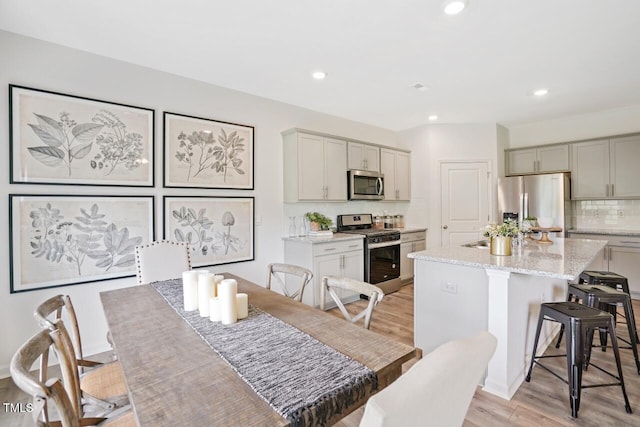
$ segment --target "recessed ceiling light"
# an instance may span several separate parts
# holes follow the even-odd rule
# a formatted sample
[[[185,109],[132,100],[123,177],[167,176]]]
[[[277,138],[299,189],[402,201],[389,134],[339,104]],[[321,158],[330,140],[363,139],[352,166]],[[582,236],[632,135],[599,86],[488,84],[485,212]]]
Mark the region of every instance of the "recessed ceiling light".
[[[419,83],[415,83],[410,86],[417,90],[421,91],[425,91],[428,90],[428,87],[423,84]]]
[[[312,73],[312,77],[315,79],[320,80],[324,79],[327,75],[327,73],[323,71],[315,71]]]
[[[455,15],[461,12],[466,8],[467,4],[467,0],[448,0],[444,5],[444,13],[448,15]]]
[[[438,116],[436,115],[431,115],[427,117],[429,121],[434,121],[438,120]]]
[[[542,88],[535,90],[533,93],[535,96],[540,97],[544,96],[548,94],[548,89],[544,88]]]

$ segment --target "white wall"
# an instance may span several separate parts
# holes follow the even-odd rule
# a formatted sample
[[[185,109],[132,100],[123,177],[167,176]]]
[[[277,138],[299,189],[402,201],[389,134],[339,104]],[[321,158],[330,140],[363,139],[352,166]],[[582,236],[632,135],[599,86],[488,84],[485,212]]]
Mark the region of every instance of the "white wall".
[[[569,116],[544,121],[536,122],[509,127],[510,142],[508,148],[515,148],[559,142],[564,142],[631,133],[640,132],[640,105],[586,114]]]
[[[427,247],[439,246],[441,241],[441,221],[440,166],[442,162],[449,161],[471,160],[476,161],[489,161],[494,184],[496,180],[498,156],[497,152],[498,128],[495,124],[476,124],[446,125],[427,125],[403,132],[401,136],[400,144],[405,148],[412,150],[412,190],[417,187],[416,202],[412,201],[410,211],[414,215],[424,215],[428,229],[427,240]],[[495,185],[490,185],[491,199],[495,199],[493,189]],[[424,188],[420,189],[420,183],[425,183]]]
[[[282,233],[285,227],[282,180],[282,141],[280,132],[293,127],[315,130],[385,145],[395,145],[397,137],[393,132],[327,115],[126,63],[66,48],[0,31],[0,85],[1,89],[0,114],[0,134],[4,143],[5,155],[0,156],[0,168],[6,175],[0,183],[0,265],[5,277],[0,290],[0,377],[8,375],[8,365],[15,350],[37,330],[32,313],[37,304],[49,297],[61,293],[68,293],[74,302],[81,324],[87,355],[108,349],[105,338],[106,327],[98,292],[132,285],[136,282],[131,278],[14,294],[9,294],[8,193],[51,194],[87,194],[92,195],[127,194],[156,196],[156,237],[161,238],[163,229],[161,209],[163,195],[255,195],[256,219],[262,223],[255,228],[255,261],[217,267],[214,271],[228,271],[256,282],[263,281],[267,263],[281,261],[283,257]],[[9,184],[8,87],[9,83],[155,109],[156,186],[152,189],[107,187],[51,186]],[[178,190],[162,188],[162,110],[255,126],[255,191]]]

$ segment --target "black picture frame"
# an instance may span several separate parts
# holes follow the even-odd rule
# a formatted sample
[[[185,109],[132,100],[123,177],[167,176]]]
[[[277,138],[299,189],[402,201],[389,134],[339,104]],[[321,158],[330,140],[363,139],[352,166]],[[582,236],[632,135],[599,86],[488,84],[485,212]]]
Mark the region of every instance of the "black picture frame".
[[[9,194],[10,293],[15,293],[136,276],[134,246],[155,241],[155,196],[118,195]]]
[[[155,187],[155,110],[114,102],[9,84],[10,166],[10,184],[39,184],[108,186],[127,187]]]
[[[163,184],[164,188],[190,188],[254,190],[254,148],[255,130],[253,126],[169,112],[163,112],[164,179]]]
[[[167,240],[184,241],[190,242],[192,265],[196,267],[221,265],[255,260],[255,198],[239,196],[163,196],[163,238]]]

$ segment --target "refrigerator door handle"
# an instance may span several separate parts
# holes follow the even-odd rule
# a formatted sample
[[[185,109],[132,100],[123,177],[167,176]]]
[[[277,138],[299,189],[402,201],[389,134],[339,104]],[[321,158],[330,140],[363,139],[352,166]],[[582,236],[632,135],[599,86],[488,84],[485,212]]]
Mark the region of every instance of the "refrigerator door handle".
[[[522,198],[522,220],[523,220],[530,216],[528,210],[529,206],[529,197],[528,193],[523,193]]]

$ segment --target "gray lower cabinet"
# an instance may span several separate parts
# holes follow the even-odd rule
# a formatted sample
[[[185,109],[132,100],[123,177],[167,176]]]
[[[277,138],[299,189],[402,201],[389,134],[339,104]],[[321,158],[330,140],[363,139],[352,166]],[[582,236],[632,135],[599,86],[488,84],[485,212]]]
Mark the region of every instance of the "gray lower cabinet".
[[[414,271],[414,260],[407,257],[409,253],[420,251],[426,249],[426,230],[421,230],[419,231],[413,231],[401,232],[400,261],[400,278],[403,284],[413,281]]]
[[[303,303],[318,308],[320,304],[320,294],[322,277],[330,275],[353,278],[359,280],[364,280],[364,256],[363,239],[335,240],[330,239],[313,241],[315,239],[299,238],[286,238],[285,243],[285,263],[302,266],[312,271],[314,275],[312,282],[305,290],[303,296]],[[359,299],[359,294],[343,291],[345,292],[337,292],[343,302],[351,302]],[[328,297],[328,308],[335,307],[335,303]]]
[[[608,244],[590,265],[588,270],[607,271],[611,271],[621,275],[627,277],[631,294],[633,298],[640,299],[640,237],[632,236],[592,234],[573,233],[569,232],[569,237],[597,240],[607,240]]]

